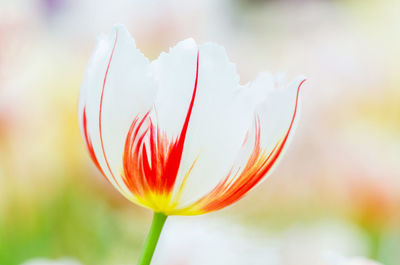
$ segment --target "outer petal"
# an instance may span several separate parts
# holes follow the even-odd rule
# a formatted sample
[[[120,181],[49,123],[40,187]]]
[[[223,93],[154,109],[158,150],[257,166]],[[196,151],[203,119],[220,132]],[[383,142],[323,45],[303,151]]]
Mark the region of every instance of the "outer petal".
[[[250,90],[257,91],[263,87],[268,93],[267,98],[257,107],[254,127],[250,128],[248,136],[232,169],[214,188],[199,200],[184,210],[185,214],[197,214],[217,210],[227,206],[242,198],[251,189],[258,184],[270,174],[272,169],[277,163],[287,146],[292,136],[297,119],[300,105],[299,96],[301,84],[304,82],[304,78],[300,78],[288,85],[283,84],[281,78],[277,78],[271,80],[271,76],[267,74],[261,74],[250,86]]]
[[[79,112],[81,129],[93,159],[101,171],[114,186],[129,199],[133,199],[127,190],[121,178],[120,173],[122,169],[122,157],[126,136],[132,121],[136,116],[149,110],[153,104],[156,86],[151,75],[149,62],[136,47],[135,42],[123,26],[115,26],[112,32],[107,36],[100,36],[90,60],[82,83],[79,107]]]
[[[288,84],[285,83],[284,76],[280,75],[275,76],[273,85],[268,92],[267,99],[258,106],[257,111],[260,118],[261,133],[261,146],[266,150],[272,150],[275,146],[278,140],[287,133],[290,127],[290,129],[288,140],[289,143],[294,133],[301,109],[301,100],[300,93],[301,86],[305,80],[305,77],[300,76]],[[265,87],[266,85],[265,77],[262,73],[253,85],[256,86]]]

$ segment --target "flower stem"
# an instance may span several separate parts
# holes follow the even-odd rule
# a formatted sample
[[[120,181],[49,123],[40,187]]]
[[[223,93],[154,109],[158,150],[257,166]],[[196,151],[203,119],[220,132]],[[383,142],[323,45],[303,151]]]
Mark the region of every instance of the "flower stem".
[[[154,212],[152,223],[144,248],[143,248],[141,256],[139,260],[138,265],[149,265],[151,262],[158,241],[162,230],[164,225],[167,218],[167,215],[164,214],[159,212]]]

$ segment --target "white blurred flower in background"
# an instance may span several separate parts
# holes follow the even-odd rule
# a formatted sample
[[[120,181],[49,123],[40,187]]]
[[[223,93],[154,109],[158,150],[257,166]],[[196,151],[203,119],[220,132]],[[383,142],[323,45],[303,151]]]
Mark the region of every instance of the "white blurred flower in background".
[[[326,263],[331,262],[348,261],[342,256],[365,256],[366,250],[363,235],[356,227],[348,223],[333,221],[327,221],[309,225],[299,224],[281,232],[272,232],[247,229],[242,226],[219,220],[212,216],[194,217],[171,217],[165,227],[154,257],[154,265],[219,265],[223,264],[236,265],[353,265],[377,265],[372,263]],[[335,255],[327,255],[327,253],[338,253]],[[362,259],[349,260],[355,262]]]
[[[253,232],[248,231],[241,226],[215,219],[211,217],[197,216],[196,218],[188,217],[181,217],[177,218],[172,216],[168,221],[161,236],[153,261],[153,265],[218,265],[225,264],[234,265],[253,264],[280,265],[278,249],[274,247],[272,242]]]

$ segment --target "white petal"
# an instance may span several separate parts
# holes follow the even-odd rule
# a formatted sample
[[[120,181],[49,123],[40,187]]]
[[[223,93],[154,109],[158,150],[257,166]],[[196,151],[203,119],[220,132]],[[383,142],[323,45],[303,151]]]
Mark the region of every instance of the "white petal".
[[[300,88],[301,84],[305,81],[305,77],[300,77],[288,84],[285,83],[284,76],[281,74],[273,76],[268,73],[260,73],[256,80],[250,84],[250,89],[254,91],[264,90],[268,95],[258,105],[255,111],[259,123],[260,135],[260,147],[264,152],[268,154],[272,152],[274,148],[278,146],[278,143],[283,143],[283,149],[278,154],[277,160],[273,162],[272,167],[262,179],[263,181],[272,173],[274,168],[278,165],[279,161],[283,156],[292,139],[299,119],[301,106]],[[250,129],[246,144],[242,146],[240,153],[235,162],[234,168],[238,170],[243,169],[253,151],[255,140],[256,142],[256,127],[254,124]]]
[[[176,186],[178,189],[185,175],[197,158],[196,163],[193,168],[186,183],[181,204],[184,205],[199,198],[211,189],[228,174],[238,154],[247,132],[254,121],[254,111],[257,103],[261,101],[266,93],[239,85],[239,78],[236,72],[235,65],[229,62],[224,49],[214,44],[206,44],[199,47],[190,39],[180,43],[167,54],[162,54],[158,60],[152,63],[158,80],[159,88],[156,104],[157,120],[160,127],[170,136],[176,137],[180,132],[189,107],[195,83],[197,55],[199,50],[199,67],[197,92],[195,98],[193,110],[190,120]]]
[[[187,39],[180,42],[167,53],[163,53],[154,61],[151,64],[154,76],[157,82],[158,89],[155,104],[155,108],[158,126],[166,133],[169,138],[176,137],[180,133],[186,116],[193,91],[196,72],[197,51],[198,51],[197,45],[193,39]]]
[[[267,96],[265,101],[262,102],[257,108],[257,112],[260,119],[261,141],[261,145],[264,150],[272,150],[280,139],[282,139],[289,129],[293,118],[294,118],[293,124],[289,136],[288,142],[289,142],[293,135],[300,115],[301,105],[301,97],[298,95],[301,85],[305,78],[301,76],[297,78],[289,84],[285,83],[283,76],[279,75],[274,77],[275,81],[272,87],[269,80],[265,81],[264,76],[260,74],[260,77],[253,82],[252,86],[261,87],[269,87]],[[288,143],[285,144],[287,148]]]
[[[249,90],[255,95],[259,94],[262,89],[268,92],[266,99],[261,101],[256,110],[256,117],[248,135],[246,142],[241,148],[236,160],[233,165],[232,170],[233,174],[229,182],[234,184],[224,187],[219,195],[211,197],[211,204],[220,200],[219,196],[229,196],[234,195],[238,197],[230,202],[231,203],[245,195],[248,191],[267,177],[276,166],[293,135],[295,124],[298,120],[299,104],[299,88],[304,81],[303,77],[299,79],[287,86],[280,82],[270,82],[273,80],[269,74],[261,74],[256,81],[251,84]],[[248,164],[249,158],[258,152],[257,150],[261,151],[259,158],[266,157],[264,166],[258,169],[263,170],[253,175],[248,175],[251,171],[244,171]],[[251,184],[242,189],[240,186],[243,181],[250,181]],[[235,187],[235,180],[240,185],[238,189],[230,187]],[[228,205],[222,203],[219,207],[224,207]],[[225,194],[225,188],[230,191]],[[258,166],[257,163],[252,165]],[[250,176],[249,180],[246,176]],[[213,210],[212,208],[207,210]]]
[[[82,85],[80,100],[80,114],[85,106],[87,113],[87,123],[88,133],[92,141],[95,153],[101,167],[109,180],[122,192],[126,195],[126,191],[120,176],[125,139],[129,128],[135,116],[142,114],[150,109],[153,103],[156,87],[151,74],[149,60],[136,48],[136,44],[124,26],[115,26],[111,34],[100,37],[88,65]],[[98,122],[101,114],[101,126]]]

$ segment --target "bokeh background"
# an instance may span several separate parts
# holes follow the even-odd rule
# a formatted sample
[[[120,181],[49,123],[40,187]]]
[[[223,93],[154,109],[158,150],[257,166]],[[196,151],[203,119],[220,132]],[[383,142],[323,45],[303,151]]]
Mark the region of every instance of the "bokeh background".
[[[78,130],[77,105],[80,83],[97,35],[102,32],[109,32],[113,24],[122,23],[127,26],[142,51],[152,60],[182,39],[192,37],[198,42],[214,41],[225,47],[231,60],[235,62],[243,83],[253,80],[259,71],[285,72],[289,80],[301,73],[309,79],[303,89],[302,116],[294,139],[284,158],[271,177],[237,204],[219,212],[200,217],[173,217],[168,221],[154,260],[155,264],[183,265],[190,264],[328,265],[326,257],[346,257],[363,256],[391,265],[400,265],[400,0],[384,0],[162,0],[0,0],[0,265],[19,265],[33,258],[72,259],[86,265],[122,265],[135,264],[151,221],[151,213],[130,203],[109,185],[92,164]]]

